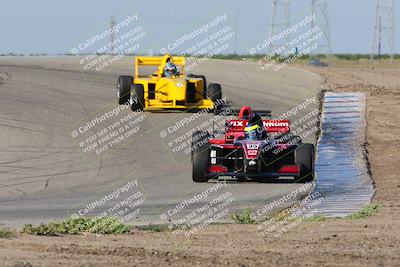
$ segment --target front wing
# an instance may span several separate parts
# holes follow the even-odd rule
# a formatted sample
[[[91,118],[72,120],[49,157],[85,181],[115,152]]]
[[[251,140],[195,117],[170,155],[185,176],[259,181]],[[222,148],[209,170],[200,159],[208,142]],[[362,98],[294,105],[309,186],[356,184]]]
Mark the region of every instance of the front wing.
[[[211,144],[210,153],[209,164],[205,173],[206,176],[211,178],[221,176],[228,176],[240,178],[245,177],[276,177],[283,176],[299,178],[300,176],[300,166],[296,165],[290,151],[296,147],[292,146],[285,149],[283,153],[278,154],[273,157],[269,156],[267,160],[261,156],[261,158],[257,159],[258,164],[263,164],[264,167],[259,169],[258,171],[247,171],[246,165],[248,162],[244,155],[242,147],[231,144]]]

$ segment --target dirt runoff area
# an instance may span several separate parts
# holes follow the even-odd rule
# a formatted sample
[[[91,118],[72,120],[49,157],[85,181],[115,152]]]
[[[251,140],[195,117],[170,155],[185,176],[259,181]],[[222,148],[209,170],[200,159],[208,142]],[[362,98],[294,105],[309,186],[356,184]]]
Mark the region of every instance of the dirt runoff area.
[[[322,76],[325,84],[335,91],[355,91],[367,93],[368,99],[368,123],[367,138],[370,164],[377,191],[373,201],[379,204],[379,214],[357,220],[343,219],[333,219],[324,221],[302,222],[280,236],[264,235],[257,229],[258,225],[213,225],[188,237],[163,232],[159,233],[135,230],[129,234],[114,236],[99,236],[94,235],[80,236],[43,237],[38,236],[20,235],[11,239],[0,239],[0,266],[7,266],[152,266],[210,266],[219,265],[242,266],[400,266],[400,122],[400,68],[389,65],[384,67],[356,66],[349,67],[337,66],[322,68],[302,67]]]

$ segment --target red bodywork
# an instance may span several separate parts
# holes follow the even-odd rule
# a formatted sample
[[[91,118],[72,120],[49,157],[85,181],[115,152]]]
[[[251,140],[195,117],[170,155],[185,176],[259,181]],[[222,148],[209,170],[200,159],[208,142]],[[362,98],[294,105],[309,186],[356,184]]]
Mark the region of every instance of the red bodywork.
[[[252,113],[251,107],[243,106],[239,113],[238,119],[228,120],[226,121],[224,137],[220,139],[214,138],[209,138],[210,150],[210,161],[206,173],[210,176],[248,176],[249,172],[253,176],[299,176],[301,167],[294,164],[294,160],[289,156],[282,160],[280,157],[284,154],[290,154],[290,149],[294,149],[297,145],[280,142],[276,137],[286,133],[290,132],[289,120],[279,120],[267,119],[262,121],[267,134],[267,140],[244,140],[245,135],[244,130]],[[281,152],[275,155],[271,151],[277,151],[278,148]],[[266,144],[272,146],[265,151]],[[248,164],[256,164],[251,166]]]

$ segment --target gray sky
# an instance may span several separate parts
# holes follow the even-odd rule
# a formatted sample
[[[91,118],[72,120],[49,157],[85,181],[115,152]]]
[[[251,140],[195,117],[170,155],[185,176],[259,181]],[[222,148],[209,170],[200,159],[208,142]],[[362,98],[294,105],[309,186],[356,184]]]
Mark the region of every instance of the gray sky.
[[[3,0],[0,12],[0,31],[2,35],[0,46],[0,53],[38,53],[42,52],[52,54],[69,52],[73,48],[97,33],[101,33],[108,28],[111,15],[116,15],[118,22],[129,15],[138,14],[139,21],[134,25],[140,25],[146,33],[146,37],[140,41],[140,52],[147,52],[151,49],[156,52],[185,33],[189,33],[219,15],[227,14],[227,24],[234,28],[235,15],[237,10],[237,36],[239,53],[247,53],[251,47],[267,38],[271,13],[272,1],[207,0],[199,1],[178,0],[172,1],[154,1],[122,0],[114,1],[96,0],[78,1],[74,0],[66,1],[42,0],[33,1],[25,0]],[[328,0],[330,25],[333,52],[364,53],[371,53],[375,7],[375,1],[371,0]],[[297,22],[310,14],[310,0],[294,0],[291,9],[291,22]],[[234,42],[232,38],[229,48],[226,52],[232,53],[234,49]],[[396,52],[400,54],[400,41],[396,41]],[[400,2],[396,0],[397,8],[396,14],[400,13]],[[396,35],[400,37],[400,27],[396,28]],[[395,20],[400,21],[398,14]]]

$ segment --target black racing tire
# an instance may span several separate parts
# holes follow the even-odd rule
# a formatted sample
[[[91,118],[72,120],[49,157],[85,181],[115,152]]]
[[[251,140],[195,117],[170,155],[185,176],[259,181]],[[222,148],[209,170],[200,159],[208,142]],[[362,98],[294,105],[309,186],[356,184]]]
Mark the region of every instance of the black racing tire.
[[[222,104],[220,101],[222,98],[222,89],[220,84],[212,83],[208,85],[208,96],[214,103],[218,101],[219,101],[218,106],[217,104],[216,109],[220,109]]]
[[[199,145],[209,144],[208,143],[209,138],[210,140],[210,134],[206,131],[196,131],[192,134],[191,151],[191,160],[193,163],[193,156],[194,152],[198,150]]]
[[[142,84],[132,84],[131,88],[130,101],[132,111],[136,111],[143,110],[145,106],[144,93],[144,88]]]
[[[206,182],[210,179],[205,175],[209,160],[210,146],[208,141],[210,137],[209,133],[204,131],[195,131],[192,136],[192,178],[193,182],[202,183]]]
[[[301,144],[296,148],[294,152],[295,160],[295,164],[300,166],[300,177],[294,181],[302,183],[308,182],[312,182],[314,179],[314,145],[305,143]]]
[[[222,98],[222,92],[221,85],[219,84],[214,83],[210,83],[208,86],[208,96],[211,100],[215,102],[216,101]]]
[[[130,97],[131,86],[133,82],[133,77],[131,76],[119,76],[117,84],[117,89],[116,91],[118,102],[120,105],[124,104],[128,102]]]

